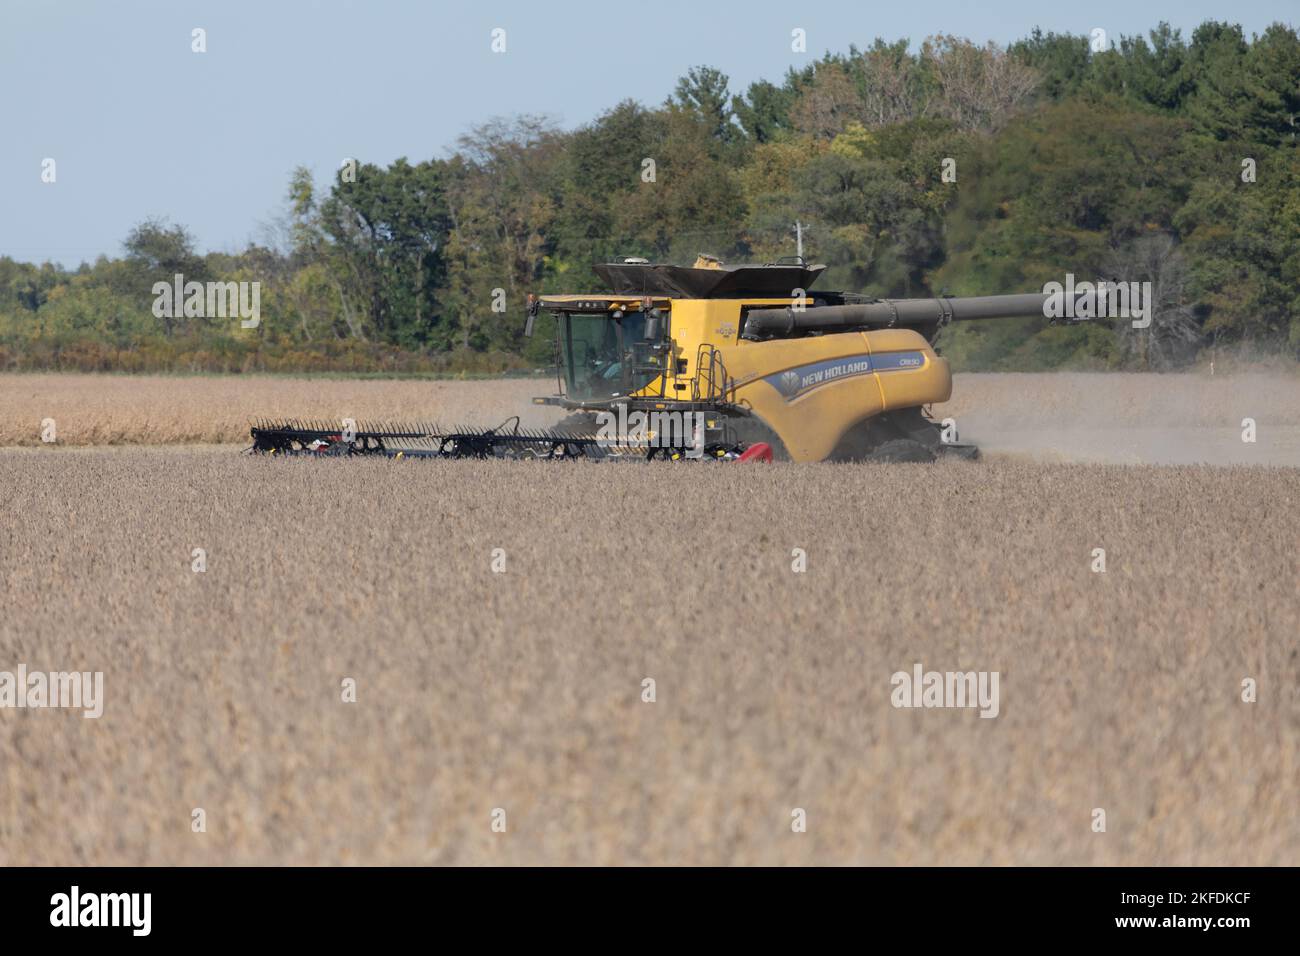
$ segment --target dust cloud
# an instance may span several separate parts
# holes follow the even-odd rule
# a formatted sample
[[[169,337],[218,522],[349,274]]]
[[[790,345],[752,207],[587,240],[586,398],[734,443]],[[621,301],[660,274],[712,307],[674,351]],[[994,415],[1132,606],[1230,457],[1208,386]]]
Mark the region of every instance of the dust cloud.
[[[1211,376],[1207,374],[1057,373],[958,374],[954,377],[953,400],[930,409],[935,419],[951,417],[956,421],[960,439],[978,444],[985,455],[1025,457],[1044,462],[1081,462],[1135,464],[1283,465],[1300,468],[1300,378],[1273,372]],[[1255,422],[1255,442],[1243,441],[1244,419]]]

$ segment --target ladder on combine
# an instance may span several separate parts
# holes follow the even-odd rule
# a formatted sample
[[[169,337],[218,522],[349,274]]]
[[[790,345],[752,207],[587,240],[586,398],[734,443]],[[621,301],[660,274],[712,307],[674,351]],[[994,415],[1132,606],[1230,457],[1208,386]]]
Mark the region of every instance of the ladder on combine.
[[[727,374],[721,351],[716,347],[706,343],[699,346],[696,357],[695,371],[691,385],[691,402],[705,403],[733,404],[735,396],[735,382]]]

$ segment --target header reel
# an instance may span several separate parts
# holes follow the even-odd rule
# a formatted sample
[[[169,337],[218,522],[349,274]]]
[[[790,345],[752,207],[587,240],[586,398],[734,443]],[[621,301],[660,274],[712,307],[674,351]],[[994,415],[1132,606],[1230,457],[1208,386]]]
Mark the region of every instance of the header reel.
[[[327,421],[259,422],[250,429],[253,442],[248,453],[289,456],[365,456],[390,458],[509,459],[569,460],[638,459],[772,460],[771,449],[767,445],[715,442],[704,445],[701,455],[691,456],[686,445],[667,447],[638,442],[610,441],[592,435],[550,430],[521,428],[519,416],[514,416],[495,428],[481,429],[462,427],[445,430],[429,423],[361,423],[352,428],[341,428]]]
[[[515,416],[495,428],[481,429],[462,427],[443,429],[430,423],[359,423],[353,428],[341,428],[332,423],[319,421],[258,422],[251,430],[253,444],[248,452],[286,455],[375,456],[391,458],[526,458],[557,459],[590,457],[598,442],[594,437],[520,428],[520,419]]]

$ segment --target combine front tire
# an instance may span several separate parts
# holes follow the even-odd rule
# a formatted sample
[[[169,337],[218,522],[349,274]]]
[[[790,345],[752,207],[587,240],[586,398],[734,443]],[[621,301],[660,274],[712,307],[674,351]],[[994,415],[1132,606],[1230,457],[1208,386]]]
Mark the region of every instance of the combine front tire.
[[[910,439],[893,439],[885,442],[870,451],[865,457],[865,461],[891,463],[932,463],[936,458],[935,452],[923,443]]]

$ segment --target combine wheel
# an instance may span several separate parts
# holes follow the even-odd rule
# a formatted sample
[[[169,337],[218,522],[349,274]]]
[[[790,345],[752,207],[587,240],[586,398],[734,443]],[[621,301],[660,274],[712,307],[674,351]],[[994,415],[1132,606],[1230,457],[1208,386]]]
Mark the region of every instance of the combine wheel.
[[[742,460],[789,461],[790,457],[784,445],[774,431],[756,416],[742,416],[736,415],[725,418],[732,439],[747,450],[737,456]],[[747,457],[749,450],[760,448],[754,455]]]
[[[757,442],[752,444],[740,455],[738,460],[743,462],[750,461],[765,462],[769,463],[773,461],[774,457],[774,451],[768,443],[764,442]]]
[[[556,442],[550,448],[548,452],[539,456],[548,459],[573,459],[582,457],[583,453],[580,445],[573,444],[565,442]]]
[[[977,446],[966,443],[946,443],[939,446],[940,457],[951,458],[969,461],[976,461],[981,457]]]
[[[918,441],[907,439],[894,439],[883,443],[867,454],[863,460],[874,462],[898,463],[919,462],[926,463],[935,461],[936,456],[933,450]]]

